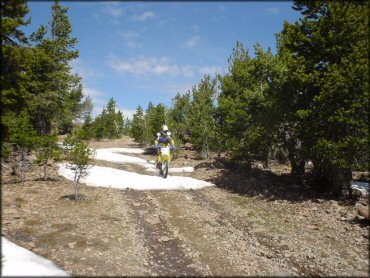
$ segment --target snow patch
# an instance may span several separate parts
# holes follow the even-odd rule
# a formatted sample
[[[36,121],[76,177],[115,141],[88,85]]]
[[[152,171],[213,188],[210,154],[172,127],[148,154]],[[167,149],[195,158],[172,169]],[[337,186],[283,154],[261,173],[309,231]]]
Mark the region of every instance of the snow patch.
[[[121,163],[131,163],[138,164],[144,166],[149,163],[144,159],[140,158],[121,154],[119,150],[124,148],[107,148],[105,149],[96,149],[96,154],[95,159],[99,160],[103,160],[112,162]]]
[[[361,182],[355,181],[351,181],[351,186],[354,190],[361,191],[359,192],[363,195],[368,195],[369,193],[369,183],[367,182]]]
[[[134,149],[128,148],[102,148],[100,149],[96,149],[96,155],[95,159],[118,163],[130,163],[134,164],[139,165],[146,168],[146,171],[151,172],[156,172],[155,162],[154,160],[148,161],[144,159],[136,157],[125,155],[121,153],[130,153],[135,154],[144,153],[144,149],[132,148]],[[177,173],[190,172],[194,172],[194,167],[183,167],[181,168],[170,168],[169,173]]]
[[[51,261],[40,256],[28,250],[17,245],[3,237],[1,237],[2,252],[2,267],[1,271],[3,276],[37,276],[35,277],[44,276],[70,276],[64,271],[58,267]]]
[[[169,173],[175,173],[194,172],[194,167],[187,167],[175,168],[171,168],[171,166],[169,169]],[[158,172],[157,168],[155,168],[155,166],[153,167],[148,167],[147,166],[146,171],[151,172]]]
[[[103,150],[114,153],[124,153],[137,154],[141,154],[145,152],[144,149],[138,148],[101,148],[96,150]]]
[[[169,176],[165,179],[159,176],[154,176],[144,175],[117,169],[107,167],[93,166],[88,171],[88,177],[81,179],[81,182],[85,183],[89,186],[100,187],[107,187],[111,188],[124,189],[128,188],[140,190],[175,190],[198,189],[206,187],[214,186],[214,184],[205,181],[199,180],[189,177]],[[68,179],[73,180],[74,176],[72,171],[66,167],[66,163],[60,163],[58,173]]]

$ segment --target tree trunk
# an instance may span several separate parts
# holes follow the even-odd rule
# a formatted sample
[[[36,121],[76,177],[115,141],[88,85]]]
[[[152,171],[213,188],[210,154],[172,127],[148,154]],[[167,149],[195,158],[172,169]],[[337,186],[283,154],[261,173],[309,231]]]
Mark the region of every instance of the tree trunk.
[[[21,148],[21,173],[20,171],[21,177],[21,181],[23,185],[25,178],[25,152],[24,148]]]
[[[47,166],[48,160],[46,160],[44,164],[43,171],[44,169],[44,181],[48,180],[47,179]]]
[[[77,199],[78,195],[78,180],[77,176],[78,174],[78,170],[75,170],[74,184],[75,194],[74,192],[75,197],[75,201]]]
[[[314,167],[313,171],[314,185],[317,189],[327,191],[331,191],[335,196],[340,197],[347,197],[351,194],[351,190],[352,170],[349,168],[341,168],[333,165],[328,162],[320,164],[323,166],[318,167],[318,160],[313,159],[313,163]]]
[[[301,152],[301,148],[300,144],[296,144],[292,142],[288,142],[287,147],[289,153],[288,155],[291,166],[291,174],[294,176],[298,177],[302,177],[305,173],[305,160],[302,156]]]
[[[351,189],[352,171],[350,168],[341,168],[333,166],[332,166],[328,177],[331,182],[331,184],[333,191],[336,196],[344,197],[344,198],[348,197],[351,193]]]

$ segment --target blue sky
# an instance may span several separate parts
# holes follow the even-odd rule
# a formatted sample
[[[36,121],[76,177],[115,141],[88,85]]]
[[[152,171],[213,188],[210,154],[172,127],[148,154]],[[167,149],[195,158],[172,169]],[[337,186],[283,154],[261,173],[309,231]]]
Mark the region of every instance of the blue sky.
[[[274,53],[276,49],[275,33],[282,31],[284,19],[292,23],[299,18],[300,14],[292,9],[292,1],[203,2],[190,1],[186,2],[168,1],[164,2],[106,1],[61,1],[61,5],[69,7],[68,13],[73,29],[73,36],[78,38],[77,48],[81,56],[72,63],[73,69],[83,78],[84,94],[92,97],[94,106],[93,115],[98,115],[111,97],[116,100],[118,108],[127,116],[131,117],[139,104],[146,110],[149,100],[155,105],[162,103],[170,107],[173,97],[178,93],[185,93],[200,82],[204,74],[227,73],[228,59],[238,40],[253,53],[253,45],[258,42],[265,48],[270,47]],[[32,23],[24,29],[28,34],[36,30],[42,24],[46,25],[51,19],[51,6],[53,2],[32,2],[28,3]]]

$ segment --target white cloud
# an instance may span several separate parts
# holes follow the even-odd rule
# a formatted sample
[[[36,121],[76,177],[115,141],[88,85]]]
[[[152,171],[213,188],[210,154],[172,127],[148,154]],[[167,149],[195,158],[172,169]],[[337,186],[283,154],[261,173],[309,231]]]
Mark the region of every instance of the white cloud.
[[[269,7],[271,8],[267,8],[266,11],[266,12],[271,13],[275,15],[276,15],[280,12],[280,8],[276,7]]]
[[[130,41],[129,41],[125,43],[126,46],[132,49],[138,48],[142,46],[141,44],[136,42]]]
[[[127,31],[125,32],[121,32],[122,35],[124,39],[130,40],[129,39],[137,38],[141,35],[137,32],[133,31]]]
[[[119,32],[119,34],[124,38],[122,39],[126,42],[124,43],[127,47],[132,48],[137,48],[143,46],[135,40],[140,37],[140,33],[133,31],[127,31],[125,32]]]
[[[157,27],[161,27],[167,22],[164,20],[160,20],[157,25]]]
[[[74,60],[70,63],[70,65],[72,68],[72,73],[77,73],[81,78],[82,76],[83,80],[95,78],[94,79],[104,76],[103,72],[92,67],[86,66],[85,62],[81,59],[83,58],[79,58]]]
[[[104,5],[104,9],[103,7],[102,12],[111,16],[115,18],[118,18],[122,16],[124,12],[125,11],[121,8],[120,7],[120,3],[118,2],[105,2]]]
[[[98,90],[84,85],[83,87],[84,94],[87,98],[88,95],[91,99],[93,104],[93,109],[91,113],[93,117],[95,117],[101,113],[103,109],[107,104],[108,102],[104,97],[104,93]]]
[[[192,48],[196,46],[199,42],[201,38],[200,36],[196,35],[192,37],[191,38],[184,42],[184,46],[188,48]]]
[[[148,19],[155,17],[155,13],[152,11],[149,11],[145,12],[139,15],[135,16],[134,16],[131,18],[135,21],[142,22]]]
[[[167,57],[149,57],[139,56],[139,57],[126,60],[120,60],[116,58],[111,57],[110,65],[118,72],[122,74],[142,75],[149,74],[162,75],[166,74],[168,75],[175,76],[180,75],[193,76],[194,72],[194,68],[190,65],[183,66],[171,63],[170,59]]]

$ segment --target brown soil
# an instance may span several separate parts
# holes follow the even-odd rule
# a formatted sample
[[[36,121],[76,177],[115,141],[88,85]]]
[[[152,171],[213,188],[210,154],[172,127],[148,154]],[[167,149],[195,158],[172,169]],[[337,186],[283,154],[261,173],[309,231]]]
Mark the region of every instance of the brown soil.
[[[356,219],[356,208],[352,205],[314,196],[297,186],[288,175],[289,167],[284,165],[273,165],[270,172],[256,167],[246,169],[237,165],[229,165],[223,158],[207,160],[198,159],[193,152],[188,152],[190,158],[186,160],[182,151],[172,163],[172,167],[195,166],[195,172],[181,174],[213,182],[218,186],[200,190],[170,191],[162,190],[150,191],[122,190],[81,186],[80,193],[84,198],[73,200],[65,197],[73,192],[73,183],[57,175],[57,164],[49,169],[52,179],[45,181],[40,180],[42,170],[33,164],[27,175],[27,180],[23,185],[4,167],[2,173],[2,235],[19,245],[52,260],[59,266],[73,275],[128,276],[260,276],[264,275],[343,276],[359,276],[368,277],[369,263],[368,256],[369,244],[368,223]],[[90,147],[139,147],[130,138],[90,143]],[[98,161],[97,164],[152,175],[139,166]],[[147,153],[139,156],[150,160],[154,160],[149,148]]]

